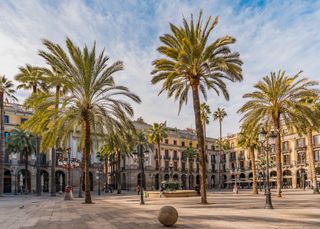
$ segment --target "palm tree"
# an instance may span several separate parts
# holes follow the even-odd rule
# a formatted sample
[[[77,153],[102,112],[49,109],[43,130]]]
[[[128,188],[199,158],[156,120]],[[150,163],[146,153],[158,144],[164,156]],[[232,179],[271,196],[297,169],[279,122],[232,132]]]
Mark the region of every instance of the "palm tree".
[[[170,24],[171,33],[161,36],[160,39],[163,44],[157,50],[166,57],[158,59],[153,62],[154,69],[152,72],[153,78],[151,83],[156,84],[162,81],[162,87],[159,94],[166,90],[169,97],[173,97],[179,101],[179,113],[182,105],[187,103],[189,91],[192,90],[193,106],[197,136],[200,162],[201,184],[201,203],[207,204],[206,187],[206,167],[203,128],[201,123],[200,104],[200,99],[199,94],[201,93],[206,101],[207,95],[206,89],[212,89],[218,94],[222,93],[227,100],[229,96],[224,80],[229,80],[233,82],[242,80],[241,68],[242,62],[239,57],[239,53],[232,53],[228,45],[235,43],[235,39],[229,36],[225,36],[218,39],[211,43],[208,42],[209,36],[218,22],[218,16],[213,21],[210,16],[203,26],[202,21],[202,11],[200,11],[198,21],[194,22],[193,15],[189,23],[184,17],[182,26],[179,27],[173,24]]]
[[[157,146],[157,155],[159,174],[159,183],[163,182],[162,181],[161,172],[161,154],[160,149],[161,151],[160,145],[161,141],[167,137],[167,128],[166,128],[164,123],[153,123],[152,127],[148,130],[148,139],[149,143],[156,144]],[[160,184],[159,187],[160,189]]]
[[[56,143],[58,138],[62,141],[67,138],[72,131],[76,129],[81,129],[81,137],[83,144],[83,161],[85,173],[85,203],[92,203],[90,191],[89,174],[92,133],[106,133],[110,130],[121,127],[127,122],[128,118],[133,116],[134,112],[130,104],[123,99],[127,98],[139,104],[140,100],[138,96],[130,92],[128,88],[116,85],[113,78],[114,73],[123,70],[123,65],[121,61],[108,65],[109,58],[105,56],[104,51],[97,55],[95,45],[90,49],[85,45],[83,50],[73,44],[73,43],[68,37],[66,41],[67,53],[60,46],[44,39],[43,43],[48,50],[39,52],[40,56],[44,58],[50,66],[65,75],[63,84],[68,88],[68,93],[64,94],[59,97],[58,105],[59,109],[56,109],[57,100],[55,92],[41,93],[26,100],[27,104],[39,106],[37,110],[32,118],[28,120],[30,125],[34,125],[43,129],[47,128],[53,133],[50,139],[48,134],[42,142],[47,142]]]
[[[249,149],[249,152],[252,164],[251,163],[252,169],[252,175],[253,173],[252,180],[253,184],[252,186],[253,190],[253,194],[258,194],[257,181],[257,176],[256,178],[257,173],[256,169],[255,150],[258,146],[257,136],[257,132],[255,131],[250,131],[242,129],[242,130],[240,133],[238,140],[238,145],[243,148],[248,149]]]
[[[34,137],[31,133],[20,128],[18,128],[12,130],[10,137],[8,142],[7,149],[10,152],[19,152],[19,153],[24,155],[25,169],[25,182],[24,186],[26,191],[30,191],[28,185],[27,180],[28,182],[28,158],[31,154],[36,152],[37,143],[36,141],[36,137]]]
[[[303,132],[301,133],[306,133],[308,141],[307,148],[307,156],[309,164],[309,169],[311,173],[310,181],[311,180],[312,181],[313,191],[314,194],[319,194],[319,189],[318,189],[316,172],[315,167],[315,161],[313,149],[313,134],[312,136],[313,131],[319,131],[320,127],[320,119],[319,121],[320,113],[320,107],[319,98],[306,98],[305,101],[311,108],[314,111],[310,114],[309,118],[309,122],[307,122],[308,126],[302,126],[302,127],[298,129]],[[304,124],[303,122],[302,125]]]
[[[258,126],[262,124],[273,127],[277,134],[275,148],[277,172],[277,196],[281,198],[282,176],[281,149],[280,120],[283,120],[284,124],[289,128],[296,127],[297,130],[302,122],[308,122],[309,118],[307,117],[312,113],[312,109],[302,99],[306,97],[315,98],[319,92],[311,87],[319,83],[309,80],[306,78],[299,78],[301,72],[293,76],[288,76],[285,71],[280,71],[277,73],[273,72],[268,76],[266,76],[254,86],[255,90],[254,92],[246,94],[242,97],[250,99],[237,111],[243,114],[242,118],[244,127],[249,126]]]
[[[21,83],[17,86],[17,89],[26,89],[24,90],[32,89],[32,95],[40,91],[45,91],[48,89],[46,84],[45,82],[45,78],[42,71],[41,71],[39,67],[35,67],[30,65],[31,64],[26,64],[25,68],[24,66],[19,68],[20,72],[15,76],[15,80],[16,80]],[[36,189],[37,195],[41,195],[41,185],[40,164],[40,138],[41,137],[37,136],[37,150],[36,155],[37,161],[36,165],[37,169],[36,180]],[[50,182],[53,183],[55,182]]]
[[[184,155],[187,160],[188,165],[188,169],[189,179],[190,177],[190,176],[192,173],[190,169],[190,163],[191,163],[190,161],[195,159],[197,155],[197,152],[195,150],[194,151],[192,147],[187,147],[186,150],[183,151]],[[190,180],[189,183],[190,185]]]
[[[9,80],[4,76],[0,76],[0,132],[1,130],[0,137],[0,196],[2,196],[3,192],[3,188],[4,166],[3,162],[4,158],[4,150],[5,146],[4,137],[4,122],[3,124],[4,116],[4,101],[5,97],[11,99],[17,102],[17,98],[13,95],[15,94],[15,90],[13,88],[13,84],[11,80]]]
[[[101,156],[110,157],[114,156],[116,158],[117,166],[117,179],[116,177],[117,185],[117,193],[120,194],[122,189],[121,184],[122,184],[121,179],[121,156],[124,155],[130,156],[133,148],[133,136],[132,131],[124,130],[120,130],[122,131],[117,131],[110,133],[106,134],[104,138],[104,143],[100,150],[100,152]]]
[[[206,125],[210,124],[209,123],[209,115],[211,114],[211,110],[209,106],[209,105],[205,104],[207,103],[202,103],[200,106],[200,110],[201,122],[203,126],[204,136],[204,144],[206,144]]]
[[[144,204],[143,197],[144,186],[145,182],[144,165],[143,160],[145,160],[141,154],[140,153],[145,154],[143,153],[149,151],[149,149],[152,149],[153,145],[149,143],[148,138],[145,132],[143,131],[135,131],[132,140],[133,148],[137,148],[137,152],[136,152],[139,156],[138,155],[139,161],[139,166],[141,170],[141,181],[140,185],[141,191],[141,203],[139,204]]]
[[[220,132],[219,139],[219,152],[220,158],[218,166],[218,183],[220,189],[221,187],[221,161],[223,145],[222,138],[222,124],[223,120],[227,115],[227,114],[224,109],[225,108],[220,108],[218,107],[216,111],[213,114],[213,119],[214,121],[217,120],[219,121],[219,134]]]
[[[65,75],[63,73],[59,72],[55,69],[41,68],[40,70],[45,77],[44,77],[44,81],[47,86],[47,88],[54,88],[55,90],[55,96],[56,102],[55,107],[57,113],[59,110],[59,101],[60,95],[61,95],[67,92],[67,88],[64,84],[65,79]],[[55,181],[55,176],[56,156],[56,150],[59,146],[59,139],[57,139],[57,140],[51,147],[51,180]],[[50,195],[52,196],[56,196],[56,184],[55,182],[51,182],[51,188]],[[84,168],[85,167],[81,166],[82,170],[80,177],[80,186],[79,190],[80,196],[82,195],[81,188],[82,175],[84,172]]]

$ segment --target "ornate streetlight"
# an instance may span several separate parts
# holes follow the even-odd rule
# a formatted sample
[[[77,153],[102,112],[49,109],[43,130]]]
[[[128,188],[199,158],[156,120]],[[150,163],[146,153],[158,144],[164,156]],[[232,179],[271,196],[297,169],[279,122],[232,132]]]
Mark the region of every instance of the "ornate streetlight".
[[[263,129],[259,132],[258,137],[260,145],[262,152],[263,152],[265,148],[266,156],[266,183],[265,194],[266,198],[265,207],[263,208],[269,209],[273,209],[272,203],[271,196],[269,181],[269,151],[271,150],[271,146],[275,144],[275,142],[277,135],[274,131],[272,131],[269,133],[268,133],[262,128]]]
[[[173,179],[173,170],[174,166],[172,160],[169,164],[170,177],[170,181],[174,180]]]
[[[100,152],[97,152],[97,156],[95,157],[99,160],[98,163],[98,170],[96,172],[97,175],[96,178],[98,181],[98,195],[101,195],[101,182],[102,166],[103,158],[101,156]]]
[[[144,187],[143,187],[145,175],[144,172],[144,161],[147,160],[148,160],[149,155],[149,151],[147,150],[143,151],[143,145],[139,144],[141,145],[138,145],[138,152],[136,151],[133,152],[134,157],[134,161],[137,162],[139,161],[141,173],[141,178],[140,191],[141,189],[140,196],[140,204],[143,205],[144,203]]]
[[[64,159],[62,154],[58,160],[58,165],[63,167],[63,168],[67,169],[67,186],[65,192],[65,200],[71,200],[73,195],[72,194],[73,189],[71,183],[71,169],[79,167],[80,165],[79,161],[75,158],[72,158],[71,160],[71,148],[69,147],[70,148],[66,148],[62,151],[66,152],[68,158]],[[61,188],[61,193],[62,191],[62,173],[60,178]],[[62,153],[63,155],[63,152]]]

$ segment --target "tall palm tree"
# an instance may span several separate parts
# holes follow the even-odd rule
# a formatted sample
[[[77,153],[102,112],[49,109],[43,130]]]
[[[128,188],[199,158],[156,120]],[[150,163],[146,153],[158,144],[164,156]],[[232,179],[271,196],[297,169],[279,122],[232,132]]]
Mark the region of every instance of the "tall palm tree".
[[[194,160],[196,158],[197,154],[197,152],[191,147],[187,147],[186,150],[183,151],[184,155],[187,160],[188,166],[188,171],[189,179],[188,177],[189,183],[188,185],[190,186],[190,179],[189,181],[190,176],[192,173],[192,171],[190,169],[191,165],[190,167],[191,160]]]
[[[166,90],[169,97],[173,97],[179,101],[179,113],[183,104],[187,103],[189,91],[192,90],[193,106],[197,136],[200,162],[201,184],[201,203],[207,204],[206,187],[206,167],[203,128],[201,123],[200,104],[200,92],[206,101],[207,97],[207,90],[213,89],[219,95],[221,92],[227,100],[229,96],[224,80],[228,80],[233,82],[242,80],[242,71],[241,67],[242,63],[238,53],[232,53],[228,45],[235,43],[235,39],[229,36],[225,36],[218,39],[211,43],[208,42],[209,36],[218,22],[218,16],[213,21],[210,16],[204,24],[202,24],[202,11],[200,11],[198,19],[195,23],[192,15],[189,23],[184,17],[183,22],[183,26],[170,25],[171,32],[160,37],[162,44],[157,50],[165,56],[153,62],[154,69],[152,72],[153,78],[151,83],[156,84],[162,81],[162,87],[159,94]]]
[[[12,101],[17,101],[17,98],[13,95],[15,94],[15,90],[13,88],[14,86],[11,80],[9,80],[4,76],[0,76],[0,132],[1,130],[0,137],[0,196],[2,196],[4,187],[3,189],[4,166],[3,162],[4,158],[4,150],[5,146],[4,137],[4,122],[3,124],[4,116],[4,99],[6,98],[14,100]]]
[[[162,181],[161,170],[161,154],[160,150],[161,150],[160,144],[163,139],[167,138],[167,128],[166,128],[164,123],[153,123],[152,127],[148,130],[148,139],[149,143],[156,144],[157,146],[157,155],[159,174],[159,185]],[[160,189],[160,184],[159,187]]]
[[[123,98],[126,98],[138,103],[141,101],[139,97],[131,92],[127,87],[116,85],[113,78],[114,73],[123,70],[123,65],[121,61],[108,65],[109,58],[105,55],[103,51],[97,56],[95,43],[90,50],[86,45],[82,50],[78,47],[68,38],[66,40],[67,52],[59,45],[46,40],[42,42],[48,50],[38,52],[53,69],[64,74],[66,76],[63,83],[68,89],[68,93],[61,95],[58,102],[59,106],[59,110],[55,109],[57,102],[56,94],[51,92],[39,94],[25,101],[29,104],[38,106],[37,110],[31,119],[28,120],[30,125],[35,125],[43,129],[47,128],[54,133],[53,138],[46,137],[43,142],[51,142],[55,143],[58,138],[62,140],[67,138],[72,131],[76,129],[81,129],[81,137],[83,144],[83,159],[85,174],[85,203],[92,203],[90,191],[89,174],[92,133],[106,133],[110,130],[121,127],[127,122],[128,118],[133,116],[134,112],[132,106]]]
[[[21,83],[17,86],[17,89],[26,89],[24,90],[32,89],[32,95],[33,95],[38,92],[42,91],[46,91],[48,89],[47,86],[45,82],[45,78],[42,71],[41,71],[39,67],[35,67],[27,63],[25,67],[21,67],[19,68],[20,72],[15,76],[15,80],[16,80]],[[40,137],[38,136],[36,137],[37,145],[36,157],[37,161],[36,166],[37,170],[36,179],[36,191],[37,195],[41,195],[41,184],[40,163]]]
[[[217,120],[219,121],[219,134],[220,132],[219,139],[219,154],[220,158],[218,166],[218,183],[220,189],[221,187],[221,160],[223,147],[222,136],[222,124],[223,120],[227,115],[227,114],[224,109],[225,108],[220,108],[218,107],[216,111],[213,112],[213,119],[214,121]]]
[[[108,157],[115,156],[117,164],[117,179],[116,177],[117,183],[117,193],[120,194],[122,189],[121,184],[122,184],[121,179],[121,156],[124,155],[131,155],[131,154],[133,147],[133,135],[132,131],[124,130],[120,130],[122,131],[115,131],[107,134],[104,138],[104,143],[100,150],[101,157],[102,156]]]
[[[304,97],[316,98],[319,92],[311,87],[319,83],[309,80],[306,78],[301,78],[300,76],[301,72],[293,76],[287,75],[285,71],[280,71],[277,73],[273,72],[268,76],[266,76],[253,87],[257,90],[250,93],[246,93],[243,97],[249,99],[239,110],[238,112],[242,113],[243,126],[256,126],[261,124],[265,124],[273,127],[277,134],[275,148],[277,172],[277,196],[281,198],[282,176],[281,149],[280,120],[283,120],[284,124],[289,128],[296,127],[297,130],[302,122],[308,122],[309,118],[308,117],[312,112],[311,107],[302,100]]]
[[[313,111],[309,116],[309,122],[307,122],[307,126],[303,126],[302,127],[298,129],[303,133],[307,135],[308,144],[307,145],[307,156],[309,164],[309,168],[311,176],[310,179],[312,183],[313,191],[314,194],[319,194],[319,189],[318,189],[316,172],[315,167],[315,161],[313,149],[313,134],[312,136],[313,131],[319,131],[320,127],[320,107],[319,98],[306,98],[305,101],[311,108]],[[303,121],[302,125],[305,123]]]
[[[30,191],[27,182],[29,178],[28,175],[28,159],[31,154],[36,152],[37,143],[36,138],[36,137],[31,134],[31,133],[20,128],[18,128],[12,130],[10,137],[8,142],[7,149],[10,152],[18,152],[21,154],[19,155],[24,155],[25,169],[25,182],[24,186],[26,191],[28,192]]]
[[[253,190],[253,194],[258,194],[257,181],[257,176],[256,178],[257,173],[256,169],[255,150],[258,146],[257,135],[257,131],[250,131],[242,129],[242,130],[240,133],[238,140],[238,145],[241,147],[249,150],[249,152],[252,164],[251,163],[252,169],[252,175],[253,173],[252,180],[253,184],[252,186]]]
[[[65,75],[63,73],[59,72],[55,69],[41,68],[40,70],[45,77],[44,80],[45,83],[49,89],[54,88],[55,90],[56,102],[55,107],[57,113],[59,110],[59,99],[61,95],[67,92],[67,88],[64,84],[65,79]],[[55,144],[51,146],[51,180],[54,181],[55,179],[56,153],[56,150],[59,146],[59,140],[58,138]],[[56,184],[55,182],[51,182],[50,195],[52,196],[56,196]],[[85,167],[81,166],[82,170],[80,177],[80,184],[79,188],[80,188],[79,192],[82,196],[81,187],[82,175],[84,172],[84,168]]]
[[[209,115],[211,114],[211,110],[208,104],[204,103],[203,102],[200,106],[200,110],[201,122],[203,126],[204,136],[204,145],[206,142],[206,125],[208,125],[210,121],[209,120]]]

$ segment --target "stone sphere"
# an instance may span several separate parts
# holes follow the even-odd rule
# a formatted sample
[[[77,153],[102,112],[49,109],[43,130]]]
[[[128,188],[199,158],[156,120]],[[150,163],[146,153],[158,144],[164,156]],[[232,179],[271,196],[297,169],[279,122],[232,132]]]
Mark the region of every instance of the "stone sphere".
[[[158,217],[159,222],[165,226],[171,226],[175,224],[177,222],[178,218],[178,213],[176,209],[174,207],[170,206],[164,206],[159,210]]]

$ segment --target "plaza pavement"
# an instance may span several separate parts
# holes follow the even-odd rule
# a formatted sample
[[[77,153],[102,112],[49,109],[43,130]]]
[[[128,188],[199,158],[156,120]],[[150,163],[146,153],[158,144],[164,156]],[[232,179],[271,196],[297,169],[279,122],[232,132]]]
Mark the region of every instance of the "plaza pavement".
[[[178,198],[164,198],[146,199],[146,205],[139,205],[139,196],[133,193],[119,195],[113,194],[105,194],[101,196],[93,196],[94,204],[83,204],[83,199],[76,198],[71,201],[64,201],[62,196],[53,197],[45,196],[39,197],[31,196],[10,196],[0,197],[0,228],[7,229],[15,228],[52,229],[60,228],[65,229],[105,228],[110,229],[147,229],[164,228],[157,220],[157,211],[164,205],[172,205],[178,210],[179,218],[175,228],[214,228],[218,229],[233,228],[278,228],[295,229],[320,228],[320,195],[314,195],[309,191],[296,191],[284,192],[283,198],[277,198],[273,196],[273,204],[276,209],[268,210],[263,208],[265,199],[263,193],[256,196],[247,191],[241,191],[238,195],[228,192],[208,193],[209,205],[199,205],[200,197]]]

